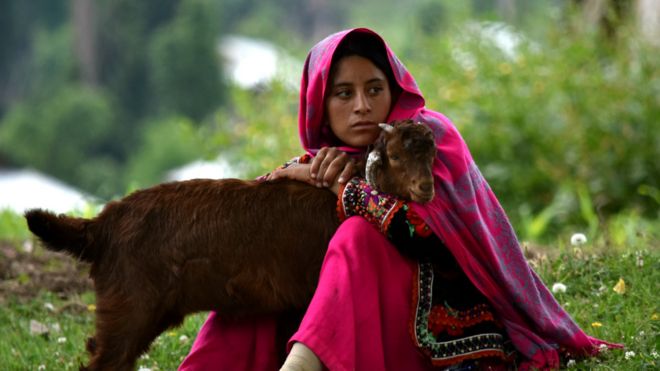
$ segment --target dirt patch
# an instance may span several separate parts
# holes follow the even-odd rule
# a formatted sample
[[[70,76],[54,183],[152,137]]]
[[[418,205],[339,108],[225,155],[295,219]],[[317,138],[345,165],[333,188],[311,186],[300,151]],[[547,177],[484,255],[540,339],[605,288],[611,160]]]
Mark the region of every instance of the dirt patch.
[[[0,241],[0,304],[4,303],[8,298],[14,298],[20,301],[30,300],[36,296],[39,292],[44,290],[56,293],[63,297],[67,297],[93,289],[92,280],[88,278],[89,265],[81,263],[66,255],[52,252],[46,250],[31,241],[27,241],[22,244],[17,244],[4,241]]]

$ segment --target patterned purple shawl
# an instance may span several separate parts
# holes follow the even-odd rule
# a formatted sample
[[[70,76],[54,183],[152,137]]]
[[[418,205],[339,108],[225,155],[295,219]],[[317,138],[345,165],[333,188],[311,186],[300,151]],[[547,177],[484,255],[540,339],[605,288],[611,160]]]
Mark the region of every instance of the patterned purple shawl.
[[[514,345],[527,360],[520,368],[559,368],[559,353],[568,353],[575,356],[596,354],[601,343],[611,347],[621,347],[587,336],[576,324],[567,312],[563,310],[537,275],[526,262],[515,234],[504,211],[474,162],[464,141],[451,121],[440,113],[426,109],[424,99],[412,76],[380,37],[369,29],[359,28],[336,33],[319,42],[310,52],[304,66],[301,88],[299,112],[299,133],[303,147],[311,154],[315,154],[321,147],[330,145],[327,126],[323,125],[323,97],[333,54],[340,41],[351,32],[373,33],[383,42],[395,77],[402,91],[389,116],[389,120],[412,119],[426,124],[434,131],[438,152],[434,165],[436,196],[429,204],[412,206],[451,251],[470,280],[491,302]]]

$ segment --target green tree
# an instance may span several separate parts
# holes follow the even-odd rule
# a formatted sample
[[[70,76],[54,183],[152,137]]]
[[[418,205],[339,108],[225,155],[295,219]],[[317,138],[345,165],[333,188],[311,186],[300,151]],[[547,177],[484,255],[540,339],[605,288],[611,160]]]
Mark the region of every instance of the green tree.
[[[127,165],[126,176],[126,183],[134,187],[142,187],[149,186],[162,182],[165,172],[206,155],[205,150],[205,142],[198,129],[194,123],[187,118],[171,117],[165,119],[155,120],[145,124],[142,129],[141,142]]]
[[[100,92],[76,86],[68,86],[61,89],[48,99],[33,99],[13,106],[0,125],[0,145],[4,154],[17,163],[26,164],[56,176],[70,183],[77,184],[92,193],[96,193],[103,188],[118,183],[111,178],[117,175],[111,171],[117,168],[113,160],[101,154],[109,144],[113,114],[108,99]],[[89,176],[90,172],[100,173],[100,167],[112,170],[103,176],[95,177]]]
[[[217,28],[214,24],[213,9],[207,0],[185,0],[180,3],[176,17],[168,24],[155,33],[152,39],[150,50],[150,65],[151,86],[154,98],[153,107],[156,112],[179,113],[187,116],[197,121],[202,119],[222,102],[224,89],[219,59],[216,52]]]
[[[97,43],[99,80],[101,85],[117,103],[118,124],[113,128],[115,136],[123,139],[116,149],[123,161],[130,150],[138,141],[138,125],[148,112],[148,46],[151,35],[157,28],[168,22],[174,14],[178,0],[146,0],[142,1],[120,0],[102,0],[97,3],[98,37]]]
[[[57,28],[66,22],[68,6],[66,1],[37,0],[32,1],[12,0],[2,0],[0,4],[0,118],[4,114],[11,102],[21,99],[27,95],[28,87],[31,83],[31,76],[28,72],[28,65],[33,56],[33,40],[37,32],[47,32]]]

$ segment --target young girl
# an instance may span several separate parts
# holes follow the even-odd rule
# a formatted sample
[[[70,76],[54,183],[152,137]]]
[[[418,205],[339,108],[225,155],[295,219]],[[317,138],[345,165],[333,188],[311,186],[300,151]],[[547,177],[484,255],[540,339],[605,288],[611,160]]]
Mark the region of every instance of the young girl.
[[[311,50],[305,63],[300,96],[299,133],[306,155],[271,174],[269,178],[288,177],[331,189],[338,194],[338,209],[343,222],[330,242],[320,275],[317,290],[297,331],[289,341],[290,353],[282,370],[426,370],[438,367],[452,369],[551,369],[560,367],[560,357],[576,357],[597,354],[599,345],[616,346],[587,336],[562,309],[525,260],[508,220],[453,124],[443,115],[425,108],[425,101],[413,78],[377,33],[363,28],[343,31],[329,36]],[[378,123],[409,118],[433,129],[438,153],[434,164],[435,196],[428,204],[407,203],[389,195],[373,192],[363,178],[354,177],[355,165],[351,155],[362,153],[379,135]],[[226,322],[211,313],[180,370],[222,369],[231,370],[274,370],[278,368],[274,318],[261,318],[243,322]]]

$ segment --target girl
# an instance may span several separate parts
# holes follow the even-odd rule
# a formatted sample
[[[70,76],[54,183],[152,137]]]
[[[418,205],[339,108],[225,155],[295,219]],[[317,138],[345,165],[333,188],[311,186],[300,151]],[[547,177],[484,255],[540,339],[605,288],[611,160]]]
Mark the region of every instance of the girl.
[[[300,140],[307,154],[270,174],[269,178],[288,177],[331,189],[338,194],[338,209],[344,221],[331,241],[321,270],[318,288],[298,329],[289,341],[290,352],[282,370],[424,370],[439,367],[451,369],[552,369],[560,367],[560,357],[594,355],[600,345],[619,347],[587,336],[560,306],[526,262],[507,217],[473,161],[467,147],[452,123],[444,115],[426,108],[424,99],[413,78],[376,32],[361,28],[334,33],[312,48],[305,63],[300,95],[299,126]],[[434,163],[435,197],[427,204],[408,203],[371,190],[365,180],[354,176],[355,166],[350,155],[362,153],[379,135],[378,123],[409,118],[433,129],[438,153]],[[277,370],[276,331],[272,317],[229,323],[212,314],[202,328],[191,351],[179,369]]]

